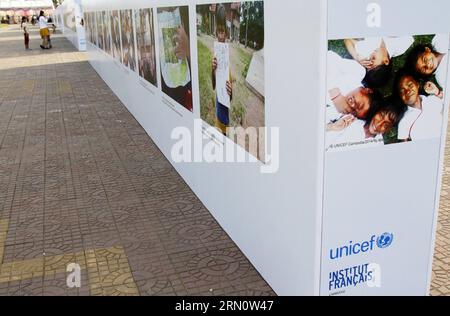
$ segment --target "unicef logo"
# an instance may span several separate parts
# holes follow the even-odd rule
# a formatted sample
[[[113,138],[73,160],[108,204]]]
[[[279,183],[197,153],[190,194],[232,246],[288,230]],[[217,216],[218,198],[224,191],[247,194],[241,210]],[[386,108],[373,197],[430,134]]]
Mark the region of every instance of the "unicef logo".
[[[382,249],[389,247],[392,244],[394,237],[392,233],[384,233],[377,238],[377,246]]]

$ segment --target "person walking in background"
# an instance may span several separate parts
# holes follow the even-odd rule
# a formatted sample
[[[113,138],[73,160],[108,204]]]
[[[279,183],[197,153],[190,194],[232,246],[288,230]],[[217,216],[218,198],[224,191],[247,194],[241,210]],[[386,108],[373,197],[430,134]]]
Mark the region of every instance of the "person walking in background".
[[[25,21],[22,21],[22,26],[24,33],[24,41],[25,49],[28,50],[29,50],[29,39],[28,24],[25,19]]]
[[[43,49],[49,49],[51,48],[50,39],[50,34],[49,32],[47,20],[44,14],[44,11],[40,11],[39,22],[40,33],[42,40],[42,44],[39,46]]]

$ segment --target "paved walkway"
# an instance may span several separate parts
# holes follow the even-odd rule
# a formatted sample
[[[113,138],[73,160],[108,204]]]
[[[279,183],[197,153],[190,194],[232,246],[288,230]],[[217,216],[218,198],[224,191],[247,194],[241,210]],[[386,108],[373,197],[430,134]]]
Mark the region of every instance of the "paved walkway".
[[[86,61],[85,54],[76,52],[68,41],[59,36],[53,38],[53,50],[41,51],[35,30],[31,40],[32,51],[24,51],[21,31],[14,27],[0,32],[0,295],[271,295],[275,294],[186,185],[135,120]],[[66,265],[74,262],[80,264],[82,280],[80,289],[69,289],[66,284]]]
[[[0,32],[0,295],[274,295],[270,288],[180,178],[136,121],[86,61],[85,54],[76,52],[68,41],[57,35],[53,40],[54,50],[40,51],[36,31],[32,37],[31,51],[24,51],[21,32],[15,27]],[[432,295],[450,295],[450,198],[448,194],[450,169],[446,167],[432,286]],[[82,280],[80,289],[69,289],[66,284],[66,266],[73,262],[80,263]],[[450,149],[446,157],[450,167]]]

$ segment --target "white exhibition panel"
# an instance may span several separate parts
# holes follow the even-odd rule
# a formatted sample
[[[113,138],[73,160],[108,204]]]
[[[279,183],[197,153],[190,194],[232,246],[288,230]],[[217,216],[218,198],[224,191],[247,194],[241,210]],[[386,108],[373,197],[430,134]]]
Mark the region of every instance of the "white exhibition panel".
[[[53,14],[53,16],[57,17],[54,22],[58,28],[62,31],[65,37],[80,51],[86,51],[85,29],[81,24],[83,17],[83,11],[81,3],[81,0],[65,0],[64,3],[57,7]]]
[[[442,123],[442,127],[434,138],[415,140],[405,143],[355,148],[326,152],[322,240],[321,295],[331,295],[344,293],[348,295],[427,295],[430,287],[433,252],[440,193],[447,124],[450,86],[447,74],[446,81],[439,83],[444,90],[445,99],[439,102],[443,109],[440,120],[433,123],[437,125]],[[450,3],[445,0],[432,2],[439,10],[424,10],[418,1],[397,1],[381,0],[375,2],[381,10],[380,28],[369,28],[367,22],[369,5],[375,1],[329,0],[328,15],[328,40],[360,38],[415,36],[441,34],[448,53],[448,44],[450,36],[450,25],[449,21]],[[332,272],[353,276],[352,268],[374,263],[379,266],[380,284],[374,287],[349,285],[342,288],[335,287]],[[385,233],[394,235],[391,245],[383,249],[375,245],[362,253],[364,242],[377,242],[376,238]],[[359,253],[346,256],[344,247],[342,258],[331,259],[330,250],[335,256],[336,248],[357,244],[362,245],[355,248]],[[448,74],[448,64],[441,62],[442,71]],[[353,14],[349,19],[349,12],[359,12],[363,14]]]
[[[222,226],[278,294],[285,295],[319,294],[318,290],[320,246],[320,212],[315,211],[321,209],[321,165],[323,144],[317,141],[323,134],[323,115],[319,108],[304,106],[300,104],[316,104],[321,92],[317,63],[310,62],[320,56],[321,40],[325,35],[325,16],[321,15],[323,2],[315,1],[284,0],[281,11],[278,0],[265,0],[265,7],[265,118],[267,128],[285,126],[280,132],[280,170],[274,174],[264,174],[260,172],[261,163],[175,163],[175,168]],[[181,106],[169,107],[161,90],[143,82],[139,76],[93,45],[87,44],[90,62],[104,80],[128,108],[170,161],[172,145],[176,142],[170,138],[174,128],[184,126],[193,131],[194,119],[200,118],[198,87],[196,31],[196,5],[213,3],[205,0],[195,1],[178,0],[166,1],[114,1],[82,1],[85,13],[100,11],[189,5],[192,82],[194,109],[192,113]],[[308,32],[301,35],[302,40],[312,43],[310,49],[306,50],[296,42],[285,39],[299,37],[299,20],[311,25]],[[303,95],[299,103],[299,87],[308,87],[312,90]],[[298,58],[279,58],[281,49]],[[307,78],[300,76],[292,69],[303,69],[304,73],[313,74]],[[232,141],[225,139],[226,147],[236,147]]]
[[[261,173],[262,162],[233,163],[174,163],[170,152],[177,141],[170,137],[175,128],[186,127],[195,135],[194,143],[203,137],[195,134],[195,120],[202,118],[199,56],[196,5],[219,3],[212,0],[81,0],[85,16],[95,12],[150,8],[154,10],[154,28],[158,25],[157,8],[189,6],[190,73],[192,84],[193,112],[177,103],[163,92],[158,34],[155,30],[157,87],[151,84],[88,40],[87,49],[92,66],[131,112],[195,193],[262,275],[279,295],[393,295],[397,294],[424,295],[428,292],[439,202],[449,98],[445,92],[449,85],[441,82],[445,97],[440,137],[373,147],[367,146],[327,152],[327,114],[323,105],[328,97],[327,82],[329,40],[420,35],[429,39],[435,34],[450,34],[450,3],[446,0],[432,1],[439,10],[425,12],[417,0],[319,0],[264,0],[264,90],[264,122],[268,130],[267,141],[271,141],[271,128],[279,128],[279,170],[274,173]],[[330,289],[330,279],[333,273],[338,276],[364,264],[375,264],[380,267],[381,283],[378,287],[367,287],[367,279],[356,286],[349,285]],[[330,250],[359,243],[366,245],[377,243],[384,232],[394,236],[384,250],[375,246],[370,251],[330,260]],[[233,149],[245,154],[245,149],[235,145],[233,141],[213,131],[214,135],[225,151]],[[379,25],[369,27],[368,17],[378,10]]]

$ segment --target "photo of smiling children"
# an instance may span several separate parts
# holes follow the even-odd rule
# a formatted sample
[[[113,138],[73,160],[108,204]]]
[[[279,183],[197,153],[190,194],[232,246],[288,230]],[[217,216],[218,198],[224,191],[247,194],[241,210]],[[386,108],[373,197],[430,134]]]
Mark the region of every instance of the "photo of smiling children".
[[[446,81],[447,63],[449,51],[449,35],[438,34],[395,37],[381,37],[361,39],[330,40],[327,57],[326,146],[328,151],[346,150],[352,148],[368,147],[426,139],[439,138],[442,130],[444,107],[444,85]]]
[[[264,44],[264,4],[262,0],[252,2],[239,2],[198,5],[197,10],[199,82],[200,94],[201,117],[205,122],[214,127],[222,134],[229,137],[252,155],[260,160],[264,161],[264,148],[265,136],[263,128],[265,127]],[[244,129],[255,127],[258,146],[249,146]],[[242,129],[234,129],[237,133],[230,130],[236,127],[242,127]]]
[[[104,48],[104,35],[103,30],[104,32],[103,25],[103,17],[102,12],[96,12],[96,18],[97,24],[96,22],[97,28],[97,42],[96,42],[98,49],[99,47],[102,51]]]
[[[160,52],[161,82],[162,91],[172,99],[191,112],[193,111],[191,72],[191,59],[189,17],[189,9],[187,6],[177,7],[157,8],[158,31]]]

